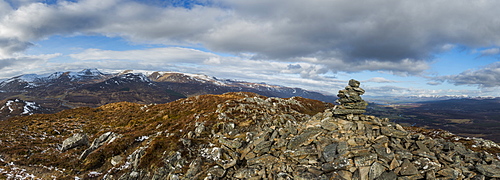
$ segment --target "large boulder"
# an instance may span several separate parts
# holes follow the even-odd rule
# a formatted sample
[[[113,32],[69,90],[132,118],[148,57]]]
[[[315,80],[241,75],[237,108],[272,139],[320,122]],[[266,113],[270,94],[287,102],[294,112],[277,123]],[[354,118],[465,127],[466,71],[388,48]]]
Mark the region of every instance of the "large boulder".
[[[64,140],[61,147],[61,151],[63,151],[63,152],[76,147],[81,146],[88,146],[89,144],[88,136],[84,134],[80,133],[77,133],[72,136]]]

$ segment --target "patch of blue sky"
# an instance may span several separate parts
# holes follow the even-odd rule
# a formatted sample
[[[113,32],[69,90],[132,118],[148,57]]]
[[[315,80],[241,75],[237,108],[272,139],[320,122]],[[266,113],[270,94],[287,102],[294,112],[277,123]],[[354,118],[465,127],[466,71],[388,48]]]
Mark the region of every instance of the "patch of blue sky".
[[[483,48],[476,50],[467,49],[463,48],[455,48],[447,52],[436,54],[434,59],[431,65],[431,69],[428,70],[428,73],[441,76],[448,75],[455,75],[467,70],[471,70],[480,68],[499,61],[498,55],[481,55],[480,51],[489,48]]]
[[[146,47],[143,45],[136,44],[132,44],[125,40],[119,37],[93,36],[84,35],[70,36],[62,36],[56,35],[40,41],[34,42],[34,46],[27,50],[27,54],[44,54],[57,53],[68,54],[80,52],[86,49],[98,49],[120,51],[130,50],[137,49],[144,49],[152,46],[159,47],[155,45],[149,45]]]
[[[190,9],[196,6],[204,6],[211,5],[214,3],[210,0],[134,0],[134,1],[145,4],[153,6],[168,7],[180,7],[188,9]]]
[[[41,54],[60,53],[67,54],[76,53],[86,49],[96,49],[118,51],[137,50],[141,50],[153,48],[172,47],[179,47],[193,49],[214,54],[225,57],[237,57],[233,54],[224,53],[220,52],[213,52],[206,48],[201,45],[189,46],[168,45],[162,44],[156,44],[150,43],[146,44],[138,43],[134,43],[120,37],[111,37],[99,35],[87,35],[65,36],[56,35],[40,41],[34,42],[34,46],[26,51],[30,54]]]

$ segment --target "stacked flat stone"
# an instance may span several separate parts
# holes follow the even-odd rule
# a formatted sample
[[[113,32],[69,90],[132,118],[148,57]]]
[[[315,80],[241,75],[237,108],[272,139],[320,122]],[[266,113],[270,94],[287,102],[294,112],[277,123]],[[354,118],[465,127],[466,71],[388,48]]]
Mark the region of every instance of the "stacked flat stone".
[[[357,114],[361,114],[366,112],[366,107],[368,104],[359,96],[364,94],[365,90],[359,87],[360,86],[360,82],[356,80],[352,79],[351,79],[348,84],[343,90],[339,90],[338,97],[340,98],[335,102],[337,102],[341,105],[336,106],[336,108],[332,112],[336,115]]]

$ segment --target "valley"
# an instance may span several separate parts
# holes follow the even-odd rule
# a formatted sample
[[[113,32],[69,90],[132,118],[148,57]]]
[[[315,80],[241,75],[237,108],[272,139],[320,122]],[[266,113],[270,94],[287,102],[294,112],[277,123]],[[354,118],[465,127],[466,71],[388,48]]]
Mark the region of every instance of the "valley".
[[[434,101],[389,105],[371,104],[368,109],[368,113],[377,116],[390,118],[393,121],[408,126],[416,126],[420,127],[447,130],[466,137],[478,137],[492,140],[496,142],[500,142],[500,98],[491,98],[487,99],[454,99]]]

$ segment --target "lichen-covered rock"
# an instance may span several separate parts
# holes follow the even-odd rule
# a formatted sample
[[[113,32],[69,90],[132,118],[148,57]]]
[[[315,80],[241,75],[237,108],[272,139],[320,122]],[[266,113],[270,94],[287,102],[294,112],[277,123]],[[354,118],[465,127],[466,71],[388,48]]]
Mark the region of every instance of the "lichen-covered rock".
[[[498,165],[493,164],[489,165],[478,164],[476,167],[477,170],[482,174],[488,177],[496,178],[500,178],[500,166]]]
[[[115,138],[119,136],[115,133],[111,132],[106,132],[94,140],[89,148],[88,148],[80,155],[79,159],[84,160],[90,153],[106,143],[109,142],[113,141]]]
[[[84,134],[80,133],[76,133],[72,136],[64,140],[61,146],[61,151],[65,151],[79,146],[87,146],[89,143],[88,136]]]

